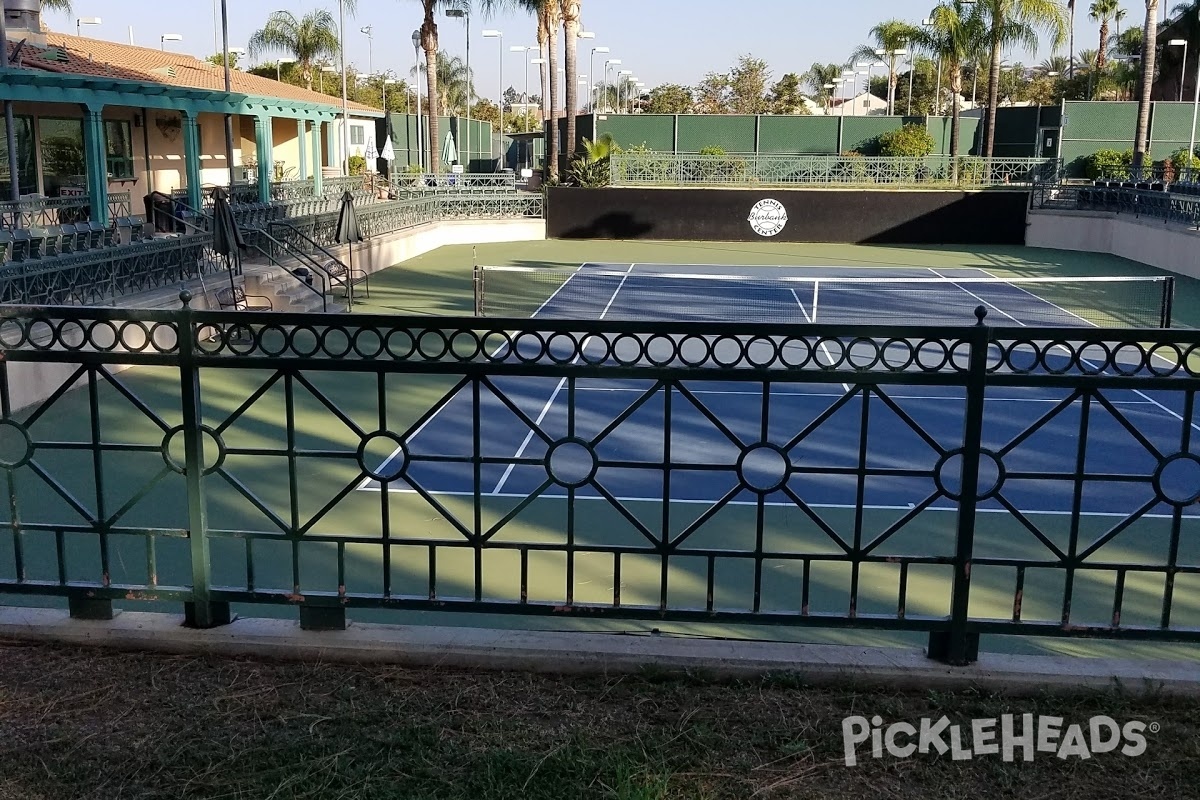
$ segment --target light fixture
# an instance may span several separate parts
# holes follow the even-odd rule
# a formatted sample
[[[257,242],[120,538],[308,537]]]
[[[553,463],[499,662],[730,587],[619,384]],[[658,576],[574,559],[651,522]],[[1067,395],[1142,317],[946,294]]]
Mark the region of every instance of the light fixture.
[[[165,42],[178,42],[183,40],[182,35],[172,33],[170,34],[163,34],[160,38],[160,49],[165,50]]]
[[[103,23],[100,17],[82,17],[77,19],[77,36],[82,36],[81,29],[83,25],[99,25]]]
[[[582,30],[578,32],[577,38],[582,39],[595,39],[596,33],[594,32]]]

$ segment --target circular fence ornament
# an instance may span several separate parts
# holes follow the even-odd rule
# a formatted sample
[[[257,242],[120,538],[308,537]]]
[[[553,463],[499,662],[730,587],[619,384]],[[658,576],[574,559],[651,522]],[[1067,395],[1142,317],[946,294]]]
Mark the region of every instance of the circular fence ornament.
[[[787,212],[782,203],[773,199],[764,199],[755,204],[750,213],[748,220],[754,232],[763,237],[772,237],[780,233],[784,228],[788,220]]]

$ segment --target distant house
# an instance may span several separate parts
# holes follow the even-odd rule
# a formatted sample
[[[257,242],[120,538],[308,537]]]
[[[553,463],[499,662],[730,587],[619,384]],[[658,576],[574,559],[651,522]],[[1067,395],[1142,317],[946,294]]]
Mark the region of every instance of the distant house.
[[[851,99],[833,98],[831,111],[827,112],[831,115],[858,116],[869,116],[886,115],[888,108],[887,101],[869,92],[865,92]]]

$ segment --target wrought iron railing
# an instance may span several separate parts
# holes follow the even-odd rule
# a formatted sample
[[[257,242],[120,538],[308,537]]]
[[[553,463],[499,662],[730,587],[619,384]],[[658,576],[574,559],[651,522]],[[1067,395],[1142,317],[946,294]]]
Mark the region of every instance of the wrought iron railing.
[[[82,222],[90,219],[90,200],[85,194],[78,196],[33,198],[24,200],[0,202],[0,228],[12,230]],[[109,217],[113,219],[131,214],[131,197],[129,192],[115,192],[108,195]]]
[[[1134,217],[1162,220],[1164,224],[1173,223],[1200,230],[1200,196],[1181,194],[1169,191],[1129,188],[1121,186],[1077,185],[1047,185],[1036,187],[1030,200],[1034,208],[1051,209],[1069,209],[1095,211],[1129,215]]]
[[[0,492],[0,592],[68,597],[76,615],[106,616],[113,601],[183,601],[196,625],[226,622],[231,602],[296,605],[306,628],[340,627],[349,608],[378,608],[779,625],[839,626],[928,632],[932,657],[971,662],[981,633],[1200,641],[1195,603],[1200,462],[1193,453],[1200,331],[966,328],[500,320],[193,311],[177,310],[0,307]]]
[[[443,220],[498,219],[539,218],[543,216],[544,202],[542,194],[523,194],[436,195],[396,201],[376,202],[363,206],[357,213],[360,228],[366,238],[394,233],[410,228]],[[327,247],[335,245],[335,233],[338,215],[335,211],[288,220],[288,225],[303,234],[303,238],[290,243],[302,249],[312,247],[305,240]]]
[[[0,304],[105,305],[120,297],[154,289],[179,285],[186,281],[226,271],[225,261],[212,250],[212,236],[207,232],[187,236],[150,240],[115,247],[7,264],[0,268]]]
[[[855,154],[798,156],[741,154],[703,155],[646,151],[628,151],[612,155],[610,159],[611,184],[619,187],[656,186],[802,186],[825,185],[922,186],[953,186],[962,188],[1017,187],[1056,181],[1061,171],[1061,161],[1053,159],[999,158],[931,156],[920,158],[870,157]]]
[[[314,181],[310,180],[296,180],[270,183],[270,193],[272,201],[277,202],[315,197]]]
[[[478,174],[474,173],[454,174],[431,174],[397,173],[389,179],[389,189],[402,196],[421,196],[429,194],[516,193],[517,185],[515,174]]]

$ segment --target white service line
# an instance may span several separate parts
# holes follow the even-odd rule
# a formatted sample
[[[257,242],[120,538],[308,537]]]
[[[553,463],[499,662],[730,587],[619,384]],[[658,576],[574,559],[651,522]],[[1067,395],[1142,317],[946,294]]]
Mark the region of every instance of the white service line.
[[[552,408],[568,379],[562,378],[541,410],[535,421],[536,425],[540,426]],[[603,320],[609,311],[617,296],[636,264],[632,263],[627,269],[598,319]],[[490,495],[499,495],[517,465],[513,463],[507,467]],[[515,459],[521,458],[534,437],[535,432],[531,429],[513,457]],[[582,356],[590,337],[585,337],[580,346],[579,351],[571,363],[576,364]]]
[[[952,401],[960,405],[964,398],[951,395],[902,395],[888,394],[889,398],[896,400],[919,401]],[[579,386],[576,391],[583,393],[645,393],[646,389],[633,387]],[[721,395],[746,396],[760,398],[762,391],[732,390],[713,390],[693,389],[689,387],[691,393],[698,396]],[[826,398],[833,400],[838,399],[842,396],[828,392],[801,392],[771,391],[771,397]],[[1051,404],[1061,402],[1062,398],[1031,397],[1027,398],[1011,397],[987,397],[988,402],[1014,402]],[[1115,405],[1154,405],[1144,400],[1119,400],[1109,402]]]
[[[1023,292],[1041,302],[1078,319],[1091,328],[1100,328],[1088,320],[1036,295],[1021,287],[1007,282],[985,269],[979,268],[980,271],[995,279],[1003,282],[1008,286]],[[969,295],[1012,320],[1020,327],[1028,327],[1026,324],[965,288],[961,284],[953,283],[954,286]],[[1140,390],[1131,390],[1148,402],[1179,421],[1184,422],[1183,417]],[[1079,356],[1079,361],[1093,368],[1097,366],[1094,362]],[[1058,345],[1057,349],[1065,351],[1069,356],[1073,355],[1070,349],[1063,345]],[[954,281],[942,275],[933,268],[927,268],[939,277]],[[1192,423],[1191,428],[1200,432],[1200,424]]]
[[[795,289],[789,289],[805,318],[810,324],[814,322],[814,316],[810,316],[799,297]],[[828,363],[832,366],[834,362],[832,355],[827,346],[823,342],[820,346],[825,353]],[[849,392],[852,389],[848,383],[842,383],[841,385],[845,391]],[[817,289],[817,285],[814,281],[814,313],[815,311],[815,305]]]
[[[1038,515],[1062,517],[1071,517],[1074,512],[1067,510],[1033,509],[1018,509],[1023,515]],[[1123,512],[1079,511],[1079,517],[1126,519],[1129,515]],[[853,511],[860,507],[852,504],[822,503],[806,503],[810,508]],[[871,504],[861,506],[865,510],[896,511],[911,511],[915,505],[894,505]],[[661,497],[614,496],[617,501],[623,503],[643,502],[662,503]],[[668,502],[676,504],[713,506],[715,499],[691,499],[673,498]],[[429,492],[435,496],[456,497],[474,497],[474,491],[434,491]],[[958,513],[958,506],[940,506],[932,505],[925,508],[923,512]],[[793,501],[764,501],[763,506],[777,508],[799,508]],[[1170,520],[1174,517],[1173,513],[1147,513],[1138,519],[1159,519]],[[1011,515],[1007,508],[977,508],[977,513]],[[731,500],[727,505],[736,506],[757,507],[760,501],[756,500]],[[604,496],[584,495],[576,493],[575,501],[608,501]],[[492,496],[509,499],[526,499],[529,493],[510,492]],[[538,498],[549,500],[566,500],[566,494],[544,493]],[[391,486],[389,493],[416,494],[415,490]],[[1200,519],[1195,515],[1184,515],[1188,519]]]

